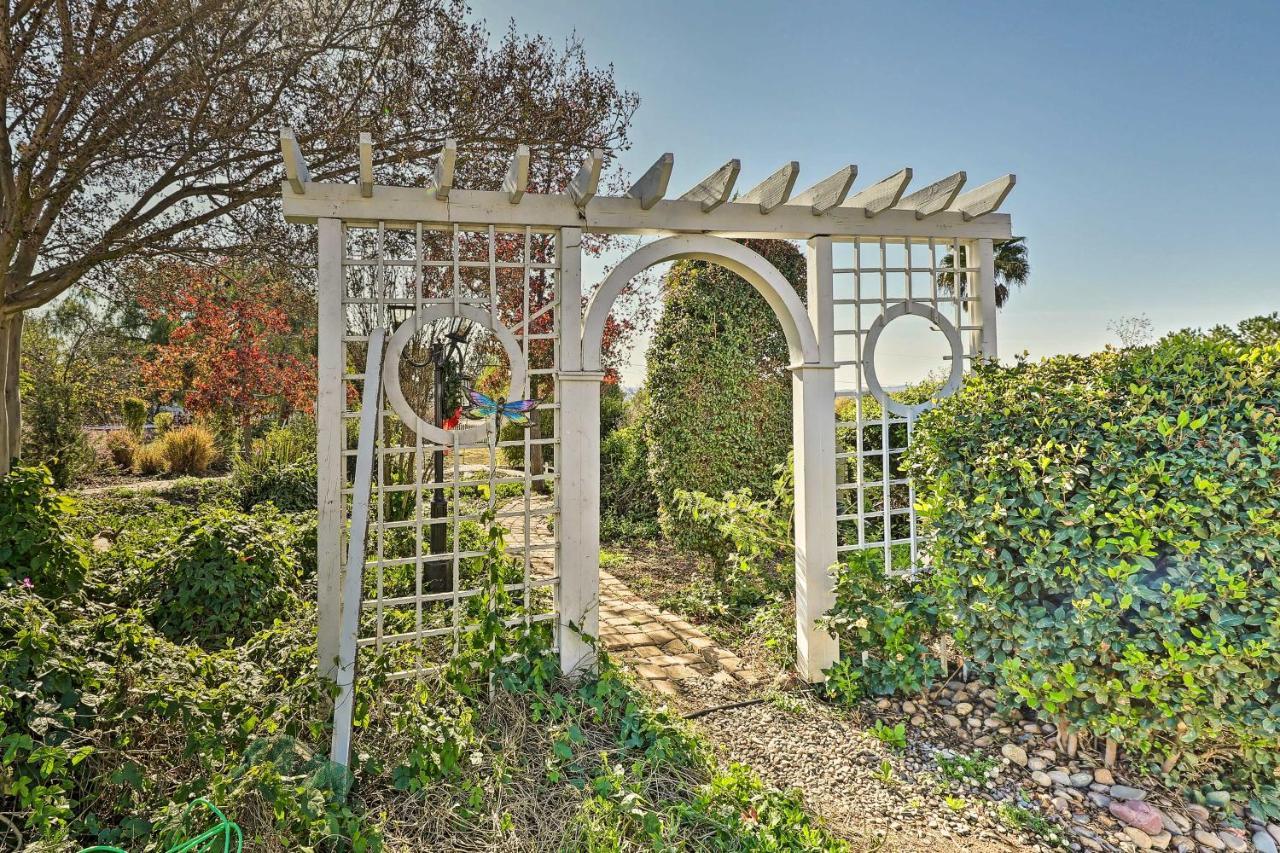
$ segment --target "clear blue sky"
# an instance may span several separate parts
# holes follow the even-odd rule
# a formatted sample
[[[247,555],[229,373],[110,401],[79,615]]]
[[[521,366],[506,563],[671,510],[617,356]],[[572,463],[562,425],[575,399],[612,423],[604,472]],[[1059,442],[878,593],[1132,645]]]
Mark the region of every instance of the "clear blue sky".
[[[1015,296],[1001,315],[1001,354],[1090,351],[1116,339],[1106,326],[1112,318],[1146,313],[1157,331],[1235,321],[1280,307],[1280,2],[1090,4],[951,2],[844,3],[778,2],[476,0],[475,12],[499,32],[512,17],[519,28],[561,41],[576,30],[594,63],[613,63],[619,82],[642,98],[624,166],[637,175],[665,150],[675,152],[674,195],[732,156],[743,162],[739,188],[749,187],[789,159],[801,162],[800,187],[852,161],[861,169],[855,189],[907,165],[915,169],[916,187],[964,168],[972,187],[1011,170],[1019,183],[1003,208],[1030,245],[1032,282]]]

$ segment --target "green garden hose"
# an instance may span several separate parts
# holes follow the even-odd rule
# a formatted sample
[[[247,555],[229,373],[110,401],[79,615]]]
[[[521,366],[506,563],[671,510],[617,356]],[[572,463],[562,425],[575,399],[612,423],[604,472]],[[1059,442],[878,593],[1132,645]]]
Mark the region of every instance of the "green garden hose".
[[[183,841],[165,851],[165,853],[218,853],[219,849],[218,842],[221,841],[220,853],[242,853],[243,845],[243,836],[237,824],[229,820],[214,804],[203,798],[198,798],[190,803],[184,813],[185,818],[196,805],[202,805],[216,816],[218,822],[191,839]],[[128,853],[120,848],[107,845],[96,845],[80,851],[80,853]]]

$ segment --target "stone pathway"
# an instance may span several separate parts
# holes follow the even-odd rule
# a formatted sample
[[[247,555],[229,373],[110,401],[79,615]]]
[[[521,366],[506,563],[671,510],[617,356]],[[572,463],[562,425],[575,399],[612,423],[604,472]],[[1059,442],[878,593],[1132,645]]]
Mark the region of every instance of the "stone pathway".
[[[733,653],[718,646],[700,630],[685,620],[664,611],[644,599],[607,571],[600,570],[600,639],[606,649],[638,676],[646,687],[672,700],[687,712],[744,699],[763,679]],[[544,516],[531,517],[529,542],[534,547],[554,543],[554,537]],[[519,547],[524,542],[524,520],[521,515],[502,519],[508,529],[508,542]],[[553,562],[545,557],[534,556],[532,561],[536,575],[547,576],[553,569]],[[534,509],[546,508],[546,498],[534,498]],[[520,506],[517,501],[507,505],[511,510]]]

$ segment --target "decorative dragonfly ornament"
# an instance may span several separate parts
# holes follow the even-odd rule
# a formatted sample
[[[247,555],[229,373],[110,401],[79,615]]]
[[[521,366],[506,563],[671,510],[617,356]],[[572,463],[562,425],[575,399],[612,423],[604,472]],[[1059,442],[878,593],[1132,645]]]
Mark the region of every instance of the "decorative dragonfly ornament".
[[[529,414],[541,404],[541,400],[535,399],[508,401],[493,398],[473,389],[468,389],[466,393],[473,403],[467,415],[473,418],[495,418],[499,430],[504,420],[524,427],[529,424]]]

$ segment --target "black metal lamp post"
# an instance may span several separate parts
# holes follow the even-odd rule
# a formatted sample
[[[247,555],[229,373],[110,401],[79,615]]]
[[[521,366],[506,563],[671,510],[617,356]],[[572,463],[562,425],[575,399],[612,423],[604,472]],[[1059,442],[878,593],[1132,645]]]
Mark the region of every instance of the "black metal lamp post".
[[[455,375],[461,375],[464,349],[470,334],[470,322],[460,318],[443,328],[435,327],[427,346],[427,359],[420,363],[409,358],[410,365],[420,369],[431,365],[433,372],[433,409],[431,422],[436,426],[442,426],[447,417],[445,393],[451,366]],[[448,551],[448,529],[440,520],[447,516],[448,502],[442,486],[444,482],[444,448],[437,448],[433,453],[432,481],[435,486],[430,506],[431,519],[429,545],[431,555],[442,554]],[[427,563],[427,581],[430,592],[446,592],[450,590],[451,580],[447,560],[432,560]],[[409,306],[392,306],[392,322],[404,322],[412,315]]]

